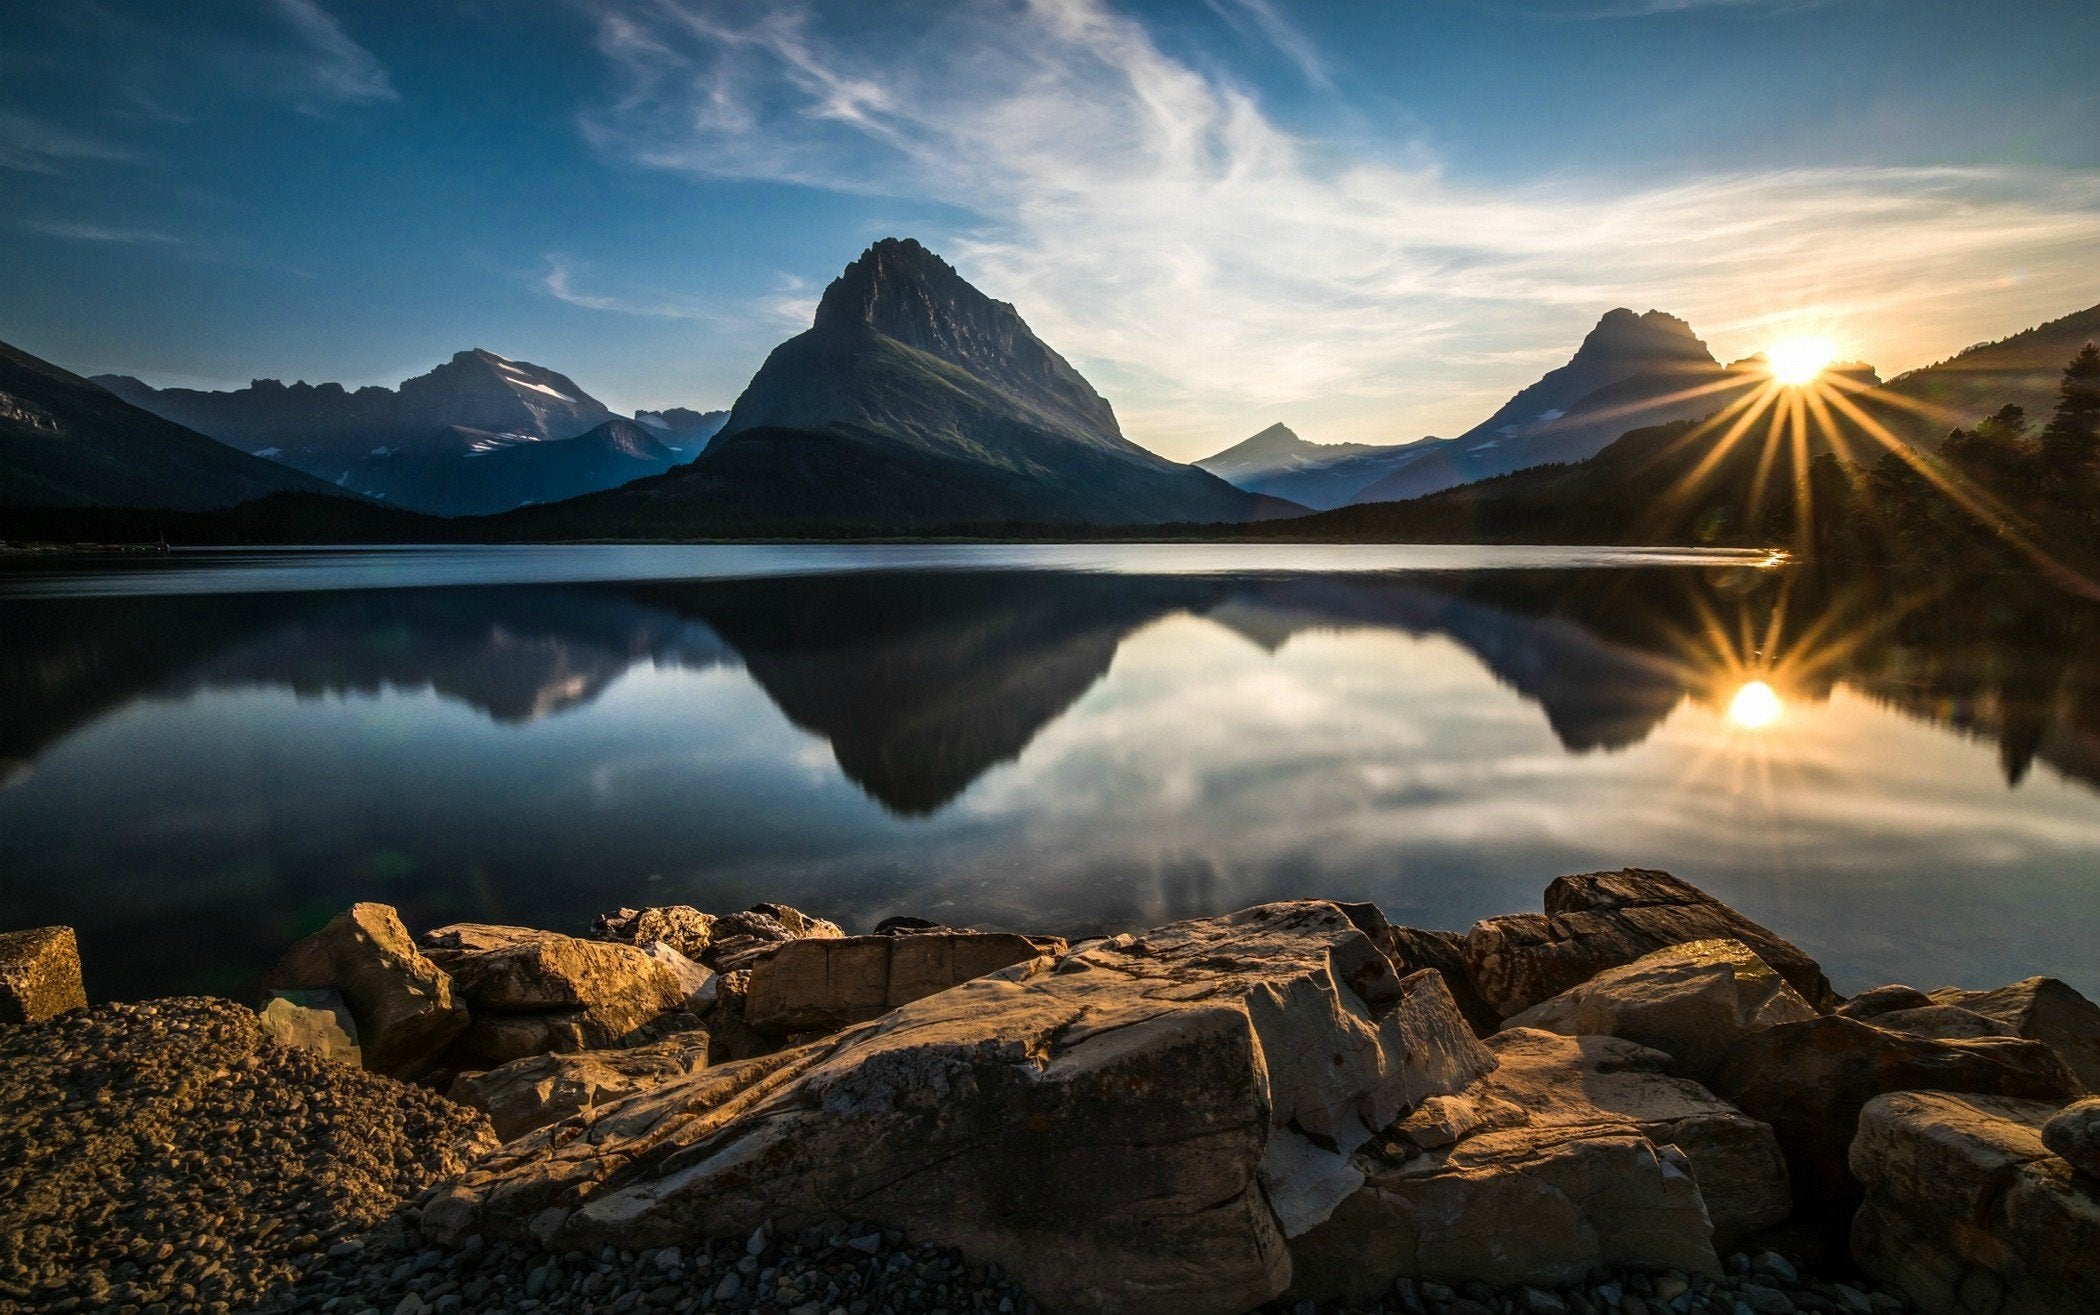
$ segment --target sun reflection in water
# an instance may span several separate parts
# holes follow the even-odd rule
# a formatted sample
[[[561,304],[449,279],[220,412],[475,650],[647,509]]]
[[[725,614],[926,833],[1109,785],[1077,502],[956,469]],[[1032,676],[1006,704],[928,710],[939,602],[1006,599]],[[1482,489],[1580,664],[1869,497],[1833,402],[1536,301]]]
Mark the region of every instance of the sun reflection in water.
[[[1739,687],[1729,705],[1727,715],[1731,723],[1743,729],[1758,730],[1769,726],[1778,720],[1784,710],[1782,701],[1774,689],[1765,681],[1753,680]]]

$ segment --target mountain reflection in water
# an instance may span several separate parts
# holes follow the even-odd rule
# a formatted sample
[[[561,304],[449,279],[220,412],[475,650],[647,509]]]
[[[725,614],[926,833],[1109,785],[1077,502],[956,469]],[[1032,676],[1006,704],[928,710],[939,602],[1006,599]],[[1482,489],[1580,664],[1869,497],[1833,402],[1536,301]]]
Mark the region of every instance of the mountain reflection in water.
[[[0,826],[21,841],[0,880],[12,924],[42,920],[80,923],[99,993],[243,983],[299,928],[352,897],[386,897],[435,917],[501,910],[568,927],[613,904],[721,895],[810,900],[824,913],[937,912],[1061,931],[1300,893],[1410,903],[1388,888],[1423,862],[1343,861],[1310,815],[1301,840],[1276,836],[1260,876],[1239,875],[1200,839],[1149,853],[1147,898],[1118,893],[1117,846],[1146,840],[1142,818],[1103,808],[1093,852],[1043,847],[1103,783],[1045,778],[1024,801],[996,790],[974,808],[959,802],[1100,689],[1111,746],[1095,762],[1156,786],[1186,772],[1216,774],[1178,807],[1166,784],[1154,812],[1228,842],[1234,788],[1318,791],[1393,774],[1394,765],[1277,734],[1262,698],[1288,698],[1175,625],[1204,624],[1278,655],[1304,636],[1394,636],[1453,645],[1541,717],[1567,755],[1609,755],[1643,744],[1688,700],[1725,727],[1742,688],[1768,686],[1767,731],[1736,715],[1730,745],[1686,760],[1695,776],[1717,752],[1735,755],[1713,789],[1769,793],[1770,756],[1760,742],[1843,690],[1997,749],[2004,782],[2019,786],[2037,760],[2085,788],[2100,784],[2100,691],[2093,608],[2005,585],[1935,596],[1870,581],[1831,586],[1797,570],[1711,569],[1365,574],[1124,575],[1020,571],[866,572],[740,580],[0,601]],[[721,772],[681,796],[676,762],[642,778],[654,813],[533,812],[533,739],[482,741],[439,725],[434,707],[463,705],[511,735],[577,721],[546,754],[588,767],[601,797],[637,740],[706,753],[770,738],[769,773],[790,756],[747,712],[679,723],[677,701],[593,720],[630,675],[739,672],[795,727],[823,741],[838,770],[893,819],[885,828],[774,780]],[[1337,811],[1457,808],[1473,787],[1436,769],[1475,753],[1499,772],[1535,772],[1543,798],[1561,776],[1513,745],[1509,703],[1423,688],[1427,741],[1389,745],[1415,772],[1403,796],[1333,794]],[[1536,903],[1536,888],[1594,844],[1624,863],[1658,862],[1637,830],[1557,848],[1514,821],[1472,819],[1436,853],[1500,849],[1475,916]],[[1343,730],[1354,688],[1368,710],[1410,697],[1407,657],[1379,651],[1316,676]],[[383,709],[355,743],[240,697],[274,692]],[[1172,637],[1190,672],[1121,692],[1103,678],[1140,632]],[[427,762],[445,798],[373,794],[378,762]],[[77,743],[109,747],[108,761],[73,768],[71,802],[39,775]],[[154,709],[219,708],[197,742],[139,720]],[[492,857],[525,842],[513,830],[541,828],[542,860]],[[1804,754],[1802,771],[1829,773],[1840,791],[1851,768]],[[189,753],[183,780],[169,785],[149,764]],[[1449,915],[1463,903],[1451,891],[1421,899],[1418,911]],[[274,778],[263,759],[302,763],[300,779]],[[134,957],[118,964],[95,952],[118,942]],[[2089,860],[2083,830],[2059,842]],[[669,871],[676,889],[639,884]],[[420,758],[400,745],[433,736]]]

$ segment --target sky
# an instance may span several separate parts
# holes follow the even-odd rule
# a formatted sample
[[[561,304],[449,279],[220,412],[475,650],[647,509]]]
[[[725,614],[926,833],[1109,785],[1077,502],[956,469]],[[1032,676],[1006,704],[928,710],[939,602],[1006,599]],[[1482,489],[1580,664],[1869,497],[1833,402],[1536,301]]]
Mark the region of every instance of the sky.
[[[0,338],[80,373],[128,372],[160,386],[237,387],[256,377],[391,384],[477,345],[559,370],[616,409],[728,406],[774,344],[806,327],[825,283],[876,237],[915,236],[1021,315],[1111,400],[1129,437],[1180,460],[1203,456],[1281,419],[1310,440],[1391,442],[1462,431],[1568,354],[1601,313],[1618,305],[1683,315],[1725,361],[1794,334],[1817,334],[1891,375],[2100,301],[2100,33],[2087,0],[1155,0],[193,0],[74,0],[10,9],[0,57]]]

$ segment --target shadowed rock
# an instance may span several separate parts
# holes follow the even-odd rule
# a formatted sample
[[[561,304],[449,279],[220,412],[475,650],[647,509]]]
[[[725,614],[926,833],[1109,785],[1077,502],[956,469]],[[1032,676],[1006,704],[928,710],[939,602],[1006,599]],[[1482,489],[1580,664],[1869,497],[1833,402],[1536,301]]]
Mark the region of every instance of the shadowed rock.
[[[2066,1102],[2077,1094],[2077,1082],[2047,1046],[2011,1037],[1939,1040],[1894,1032],[1849,1018],[1824,1017],[1752,1033],[1733,1047],[1712,1080],[1713,1091],[1750,1115],[1772,1125],[1785,1153],[1805,1222],[1841,1232],[1859,1198],[1859,1188],[1846,1167],[1861,1108],[1874,1097],[1892,1092],[1926,1089]]]
[[[1913,1090],[1881,1096],[1865,1105],[1848,1161],[1866,1193],[1851,1232],[1852,1255],[1867,1274],[1902,1291],[1927,1315],[2055,1315],[2100,1309],[2100,1192],[2045,1147],[2044,1128],[2056,1109],[2055,1103]]]
[[[1401,1275],[1459,1283],[1567,1285],[1598,1265],[1643,1264],[1718,1274],[1715,1236],[1727,1243],[1786,1216],[1789,1206],[1786,1174],[1770,1129],[1722,1103],[1697,1085],[1661,1072],[1669,1057],[1620,1039],[1512,1030],[1486,1040],[1499,1065],[1456,1095],[1431,1098],[1356,1158],[1366,1182],[1323,1223],[1292,1243],[1295,1297],[1352,1302],[1373,1301]]]

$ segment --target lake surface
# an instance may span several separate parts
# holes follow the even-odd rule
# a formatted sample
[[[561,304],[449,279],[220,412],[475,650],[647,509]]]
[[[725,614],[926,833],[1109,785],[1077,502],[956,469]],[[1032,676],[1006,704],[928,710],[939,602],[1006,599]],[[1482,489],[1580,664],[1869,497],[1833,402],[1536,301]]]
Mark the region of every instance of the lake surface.
[[[386,900],[416,929],[464,918],[577,930],[619,905],[683,902],[718,911],[780,900],[864,930],[890,914],[1068,934],[1138,926],[1300,895],[1375,900],[1395,922],[1460,929],[1482,916],[1534,908],[1554,875],[1628,865],[1667,868],[1724,898],[1818,956],[1843,991],[1889,981],[1982,986],[2047,972],[2100,996],[2100,627],[2089,607],[2002,586],[1925,597],[1878,580],[1831,583],[1751,554],[1599,550],[1189,545],[607,547],[218,552],[0,565],[0,927],[68,923],[80,929],[91,995],[124,998],[192,989],[245,993],[285,945],[355,899]]]

